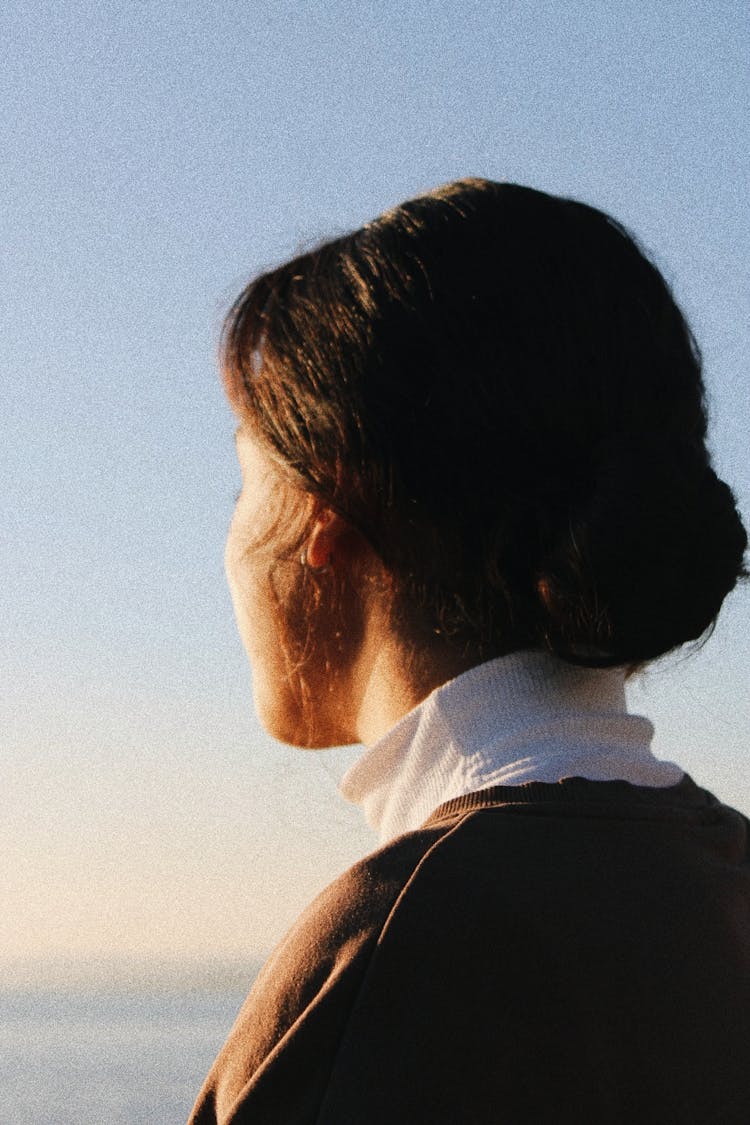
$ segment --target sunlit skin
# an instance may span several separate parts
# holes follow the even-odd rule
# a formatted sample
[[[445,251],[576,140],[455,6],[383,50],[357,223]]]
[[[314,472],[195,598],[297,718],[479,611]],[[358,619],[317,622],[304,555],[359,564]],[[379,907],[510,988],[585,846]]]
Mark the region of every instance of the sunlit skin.
[[[239,631],[252,667],[254,700],[259,719],[273,737],[300,747],[315,748],[359,742],[372,744],[431,691],[467,666],[421,652],[417,655],[391,625],[389,577],[365,540],[339,517],[288,482],[262,445],[242,426],[235,435],[243,482],[226,543],[226,569]],[[310,581],[318,584],[318,598],[310,597]]]

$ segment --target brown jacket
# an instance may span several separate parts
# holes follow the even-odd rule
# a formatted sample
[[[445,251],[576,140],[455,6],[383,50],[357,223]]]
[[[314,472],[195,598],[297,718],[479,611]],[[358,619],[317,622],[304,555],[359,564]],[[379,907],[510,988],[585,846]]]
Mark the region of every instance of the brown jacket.
[[[670,789],[574,779],[491,789],[445,803],[419,831],[405,835],[350,869],[314,901],[265,965],[201,1091],[190,1125],[523,1125],[612,1123],[678,1125],[748,1125],[750,1121],[750,846],[748,821],[687,779]]]

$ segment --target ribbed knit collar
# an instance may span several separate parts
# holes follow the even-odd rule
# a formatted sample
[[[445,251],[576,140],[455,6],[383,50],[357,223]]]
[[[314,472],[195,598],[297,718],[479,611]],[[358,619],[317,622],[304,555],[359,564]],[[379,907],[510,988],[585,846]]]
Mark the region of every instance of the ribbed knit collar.
[[[626,712],[623,670],[577,668],[542,652],[521,652],[479,665],[436,689],[374,745],[347,771],[339,787],[344,797],[362,807],[369,824],[378,831],[383,842],[420,826],[434,809],[452,799],[493,786],[557,781],[572,776],[598,781],[624,780],[639,786],[660,787],[678,784],[684,774],[677,764],[656,760],[650,749],[654,726],[646,719]]]

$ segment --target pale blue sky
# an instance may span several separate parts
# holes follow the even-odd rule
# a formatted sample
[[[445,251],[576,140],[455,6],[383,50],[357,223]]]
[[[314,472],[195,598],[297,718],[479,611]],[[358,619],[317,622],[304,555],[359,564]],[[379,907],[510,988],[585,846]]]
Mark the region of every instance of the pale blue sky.
[[[750,516],[748,353],[750,125],[750,12],[744,2],[469,2],[163,2],[6,2],[0,15],[3,208],[0,214],[2,561],[4,816],[1,948],[8,952],[238,954],[266,948],[313,891],[373,841],[334,789],[344,754],[306,755],[274,746],[252,716],[248,672],[235,632],[222,569],[223,541],[237,485],[230,415],[219,390],[213,355],[222,312],[248,276],[309,242],[361,223],[404,197],[464,174],[510,179],[579,197],[610,210],[637,232],[675,287],[705,351],[716,459]],[[649,674],[633,702],[657,721],[659,753],[682,761],[700,782],[749,811],[748,592],[743,591],[702,655]]]

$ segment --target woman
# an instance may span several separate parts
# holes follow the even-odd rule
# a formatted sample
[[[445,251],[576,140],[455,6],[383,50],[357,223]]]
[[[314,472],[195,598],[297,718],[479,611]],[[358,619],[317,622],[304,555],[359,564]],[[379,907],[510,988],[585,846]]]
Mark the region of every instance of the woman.
[[[618,223],[588,206],[509,184],[467,180],[445,186],[255,280],[228,316],[222,347],[225,384],[240,424],[236,440],[244,479],[227,546],[227,570],[241,633],[252,665],[257,713],[272,735],[303,748],[360,742],[370,747],[344,780],[343,790],[381,831],[384,847],[347,872],[311,905],[265,966],[200,1094],[192,1121],[341,1125],[528,1122],[745,1122],[750,1120],[750,881],[747,822],[650,751],[651,724],[624,710],[624,676],[662,654],[705,635],[742,572],[746,537],[730,491],[710,468],[699,351],[662,277]]]

